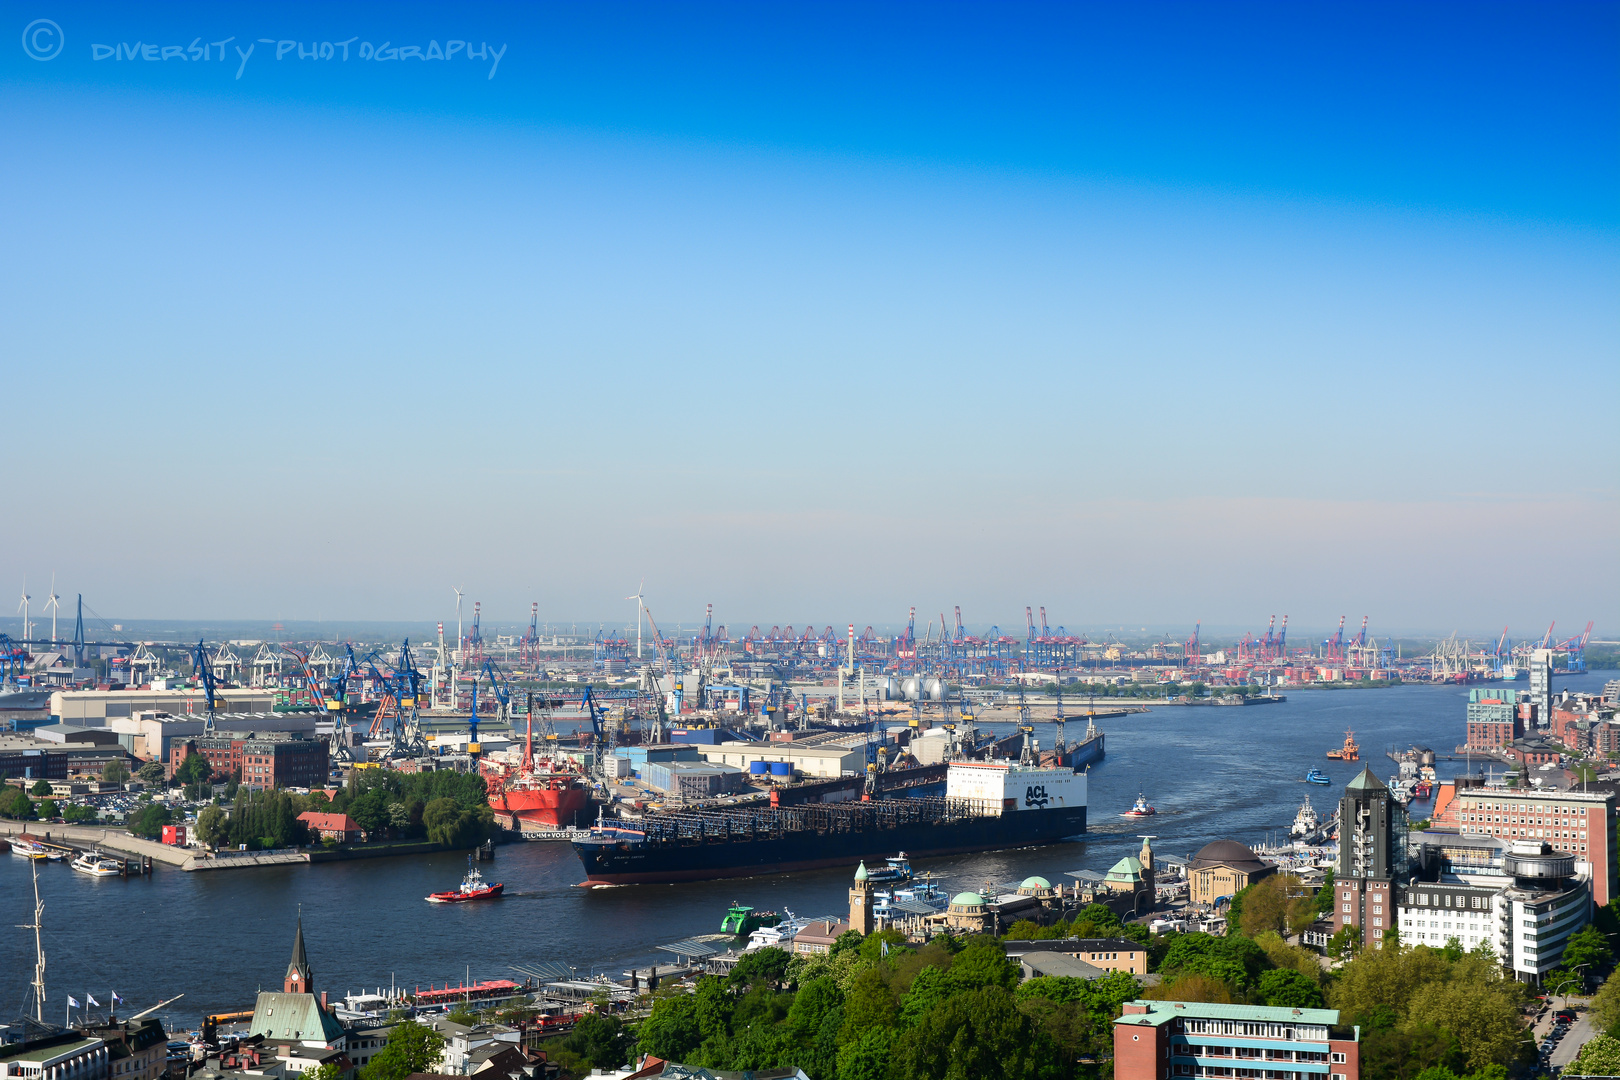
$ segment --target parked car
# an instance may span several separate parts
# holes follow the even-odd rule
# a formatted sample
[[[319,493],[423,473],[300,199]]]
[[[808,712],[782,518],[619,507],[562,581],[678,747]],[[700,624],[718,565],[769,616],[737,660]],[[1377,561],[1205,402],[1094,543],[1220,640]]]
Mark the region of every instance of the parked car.
[[[1554,1020],[1563,1023],[1574,1023],[1576,1019],[1576,1015],[1571,1009],[1558,1010],[1554,1015]]]

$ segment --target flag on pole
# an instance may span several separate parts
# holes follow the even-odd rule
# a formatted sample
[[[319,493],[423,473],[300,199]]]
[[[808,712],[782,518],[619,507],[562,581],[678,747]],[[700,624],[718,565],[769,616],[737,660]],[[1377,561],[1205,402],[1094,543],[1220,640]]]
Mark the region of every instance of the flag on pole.
[[[86,999],[89,1005],[96,1007],[100,1007],[100,1003],[91,995],[87,991],[87,997]]]
[[[68,1006],[71,1008],[77,1008],[81,1007],[79,1002],[70,995],[69,995],[67,999]]]
[[[115,992],[117,991],[112,991],[112,1000],[115,1004],[122,1003],[123,999]]]

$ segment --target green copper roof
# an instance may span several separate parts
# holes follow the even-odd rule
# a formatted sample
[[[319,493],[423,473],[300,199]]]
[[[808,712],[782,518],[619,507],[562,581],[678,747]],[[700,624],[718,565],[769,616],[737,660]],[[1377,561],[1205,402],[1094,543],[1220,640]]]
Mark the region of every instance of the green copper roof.
[[[863,881],[868,880],[868,873],[863,860],[860,863],[854,876],[854,880],[859,881]]]
[[[1141,877],[1143,867],[1141,862],[1135,857],[1128,856],[1119,860],[1107,873],[1106,880],[1118,880],[1135,881]]]
[[[262,1034],[273,1039],[330,1045],[343,1038],[343,1030],[339,1022],[320,1006],[319,1000],[312,994],[259,992],[250,1030],[252,1034]]]
[[[1135,1006],[1148,1006],[1148,1013],[1126,1013],[1115,1020],[1115,1024],[1126,1025],[1139,1024],[1155,1026],[1176,1018],[1218,1019],[1225,1020],[1280,1023],[1294,1023],[1333,1026],[1339,1023],[1340,1014],[1337,1010],[1308,1008],[1298,1009],[1283,1007],[1162,1001],[1136,1001],[1128,1004]]]
[[[1023,881],[1020,888],[1029,889],[1047,889],[1051,888],[1050,882],[1045,878],[1038,876],[1031,876]]]
[[[1364,791],[1387,792],[1387,787],[1375,777],[1369,766],[1346,784],[1346,791]]]
[[[951,902],[952,906],[972,907],[973,906],[983,906],[984,902],[983,898],[979,894],[972,892],[962,892],[953,897]]]

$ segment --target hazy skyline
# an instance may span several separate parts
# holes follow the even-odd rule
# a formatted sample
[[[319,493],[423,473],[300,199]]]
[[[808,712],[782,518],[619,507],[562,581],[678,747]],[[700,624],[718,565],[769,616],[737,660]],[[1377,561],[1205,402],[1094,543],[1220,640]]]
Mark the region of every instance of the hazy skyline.
[[[805,7],[723,5],[211,7],[0,3],[0,129],[6,141],[0,304],[14,481],[0,547],[0,587],[33,592],[36,620],[51,577],[111,618],[399,620],[453,619],[455,585],[501,622],[625,619],[639,580],[659,621],[788,624],[903,623],[907,608],[1021,629],[1024,605],[1045,605],[1054,625],[1263,625],[1272,612],[1313,628],[1368,614],[1378,634],[1511,626],[1514,638],[1612,630],[1620,588],[1620,453],[1614,421],[1620,333],[1620,10],[1610,5],[1463,6]],[[361,45],[446,48],[452,38],[486,49],[481,59],[361,61]],[[18,35],[42,18],[61,32],[61,54],[39,61]],[[229,39],[209,60],[161,59],[163,48]],[[319,42],[353,39],[350,60],[319,59]]]

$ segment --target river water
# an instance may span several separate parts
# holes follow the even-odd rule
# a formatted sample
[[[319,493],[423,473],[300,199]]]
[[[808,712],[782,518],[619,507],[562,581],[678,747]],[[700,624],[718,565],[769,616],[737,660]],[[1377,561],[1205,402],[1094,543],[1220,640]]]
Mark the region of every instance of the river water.
[[[136,1010],[182,993],[185,997],[160,1013],[173,1031],[193,1027],[202,1013],[250,1008],[258,988],[280,988],[300,909],[316,987],[335,994],[391,984],[412,987],[476,978],[518,978],[509,965],[561,960],[587,974],[671,960],[657,946],[717,931],[727,906],[734,901],[811,916],[846,912],[850,868],[724,882],[581,889],[582,868],[566,844],[534,843],[501,846],[485,874],[507,885],[503,900],[472,905],[429,905],[427,893],[454,887],[465,868],[465,856],[449,854],[191,874],[163,866],[149,879],[91,879],[57,863],[40,867],[47,962],[47,1016],[61,1015],[67,994],[106,1001],[114,989]],[[1213,839],[1232,838],[1254,845],[1287,828],[1308,789],[1301,781],[1308,768],[1322,768],[1334,786],[1308,788],[1318,810],[1331,810],[1347,781],[1367,764],[1383,779],[1396,771],[1384,752],[1417,743],[1447,755],[1464,740],[1466,689],[1412,685],[1373,690],[1295,690],[1284,704],[1241,708],[1169,707],[1107,721],[1107,758],[1090,771],[1088,834],[1085,839],[1042,848],[917,860],[914,869],[932,871],[953,891],[1040,874],[1056,882],[1073,869],[1105,870],[1151,831],[1158,852],[1188,856]],[[10,926],[28,921],[32,898],[28,861],[0,855],[0,1015],[15,1017],[26,1004],[33,965],[33,934]],[[1360,765],[1328,761],[1324,752],[1340,744],[1352,728],[1363,751]],[[1141,790],[1160,813],[1145,823],[1121,819]],[[1557,689],[1600,690],[1606,672],[1560,679]],[[1439,762],[1442,777],[1466,770],[1463,762]]]

